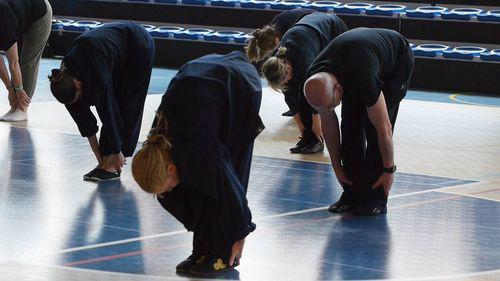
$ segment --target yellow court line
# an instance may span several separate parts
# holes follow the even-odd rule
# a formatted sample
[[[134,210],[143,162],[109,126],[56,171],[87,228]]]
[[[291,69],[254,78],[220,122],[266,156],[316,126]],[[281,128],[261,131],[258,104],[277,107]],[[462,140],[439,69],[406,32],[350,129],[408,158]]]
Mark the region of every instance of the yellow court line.
[[[449,96],[449,99],[456,102],[461,103],[472,105],[482,106],[489,107],[498,107],[500,106],[484,104],[476,103],[469,102],[461,100],[457,98],[460,94],[453,94]]]

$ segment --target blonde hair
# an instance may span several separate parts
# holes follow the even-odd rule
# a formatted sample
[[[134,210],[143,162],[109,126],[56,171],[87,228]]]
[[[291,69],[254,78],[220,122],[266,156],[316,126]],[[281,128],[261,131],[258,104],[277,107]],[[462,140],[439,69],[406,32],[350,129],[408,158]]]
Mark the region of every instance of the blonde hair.
[[[286,53],[287,49],[284,47],[280,47],[276,55],[270,58],[264,63],[262,67],[262,71],[264,76],[268,82],[269,86],[275,90],[286,90],[285,81],[287,75],[286,66]]]
[[[254,30],[252,33],[252,37],[248,40],[248,44],[245,48],[247,56],[251,62],[256,62],[260,61],[271,53],[276,47],[276,38],[280,39],[281,35],[280,32],[275,25],[267,25],[262,28]]]
[[[167,166],[173,163],[172,156],[172,145],[170,141],[164,133],[159,133],[166,129],[166,123],[164,115],[157,115],[157,126],[153,129],[151,131],[147,139],[143,144],[141,149],[134,155],[132,162],[132,174],[135,180],[144,191],[148,193],[156,193],[155,191],[164,184],[167,178]]]

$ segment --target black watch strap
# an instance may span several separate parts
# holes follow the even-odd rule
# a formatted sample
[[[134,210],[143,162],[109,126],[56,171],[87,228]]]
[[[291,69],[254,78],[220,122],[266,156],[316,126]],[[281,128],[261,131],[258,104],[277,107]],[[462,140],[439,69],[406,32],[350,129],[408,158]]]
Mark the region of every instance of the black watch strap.
[[[391,174],[395,172],[396,170],[396,165],[391,166],[393,167],[387,168],[384,167],[383,170],[384,173],[391,173]]]

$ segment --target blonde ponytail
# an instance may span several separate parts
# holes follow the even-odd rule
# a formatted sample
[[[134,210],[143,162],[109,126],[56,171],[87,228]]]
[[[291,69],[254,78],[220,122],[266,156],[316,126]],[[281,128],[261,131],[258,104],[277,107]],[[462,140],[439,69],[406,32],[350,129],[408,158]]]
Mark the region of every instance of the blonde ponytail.
[[[286,90],[285,81],[287,75],[286,68],[286,53],[287,49],[284,47],[280,47],[276,55],[270,58],[263,64],[262,71],[264,76],[268,82],[269,86],[275,90],[282,90],[280,91]]]
[[[156,190],[163,186],[167,178],[167,166],[173,163],[172,156],[172,144],[164,133],[158,133],[164,129],[166,124],[166,118],[160,115],[157,121],[157,125],[151,132],[147,139],[143,144],[142,148],[134,155],[132,162],[132,174],[135,180],[144,191],[150,193],[156,193]]]

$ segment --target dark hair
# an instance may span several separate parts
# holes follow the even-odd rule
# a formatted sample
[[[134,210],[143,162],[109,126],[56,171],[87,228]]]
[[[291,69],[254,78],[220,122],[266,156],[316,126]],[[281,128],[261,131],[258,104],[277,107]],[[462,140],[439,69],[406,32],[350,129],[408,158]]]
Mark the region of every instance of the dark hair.
[[[50,88],[52,93],[55,98],[61,103],[65,104],[69,104],[75,100],[76,96],[77,89],[73,80],[77,77],[69,71],[65,69],[61,70],[62,69],[54,69],[50,72],[53,73],[47,78],[51,81]]]

